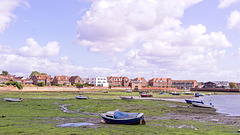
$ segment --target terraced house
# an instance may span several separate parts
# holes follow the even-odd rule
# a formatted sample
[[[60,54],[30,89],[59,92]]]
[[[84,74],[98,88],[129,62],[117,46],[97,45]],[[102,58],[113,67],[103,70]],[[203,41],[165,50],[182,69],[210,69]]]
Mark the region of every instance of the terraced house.
[[[176,87],[178,88],[176,89],[189,89],[190,90],[192,88],[196,88],[194,87],[198,86],[198,84],[196,80],[172,80],[172,85]]]
[[[70,85],[69,78],[66,76],[55,76],[53,80],[53,85],[55,85],[60,84],[64,86],[69,85]]]
[[[130,81],[128,77],[117,77],[109,76],[111,77],[107,77],[107,81],[109,84],[109,86],[118,87],[128,87],[129,85],[129,83]]]
[[[153,79],[149,80],[148,84],[152,87],[166,88],[170,88],[172,85],[172,79],[170,78],[151,78]]]
[[[148,86],[148,82],[146,81],[144,77],[137,77],[131,81],[134,81],[136,83],[137,82],[141,83],[141,87],[147,87]]]

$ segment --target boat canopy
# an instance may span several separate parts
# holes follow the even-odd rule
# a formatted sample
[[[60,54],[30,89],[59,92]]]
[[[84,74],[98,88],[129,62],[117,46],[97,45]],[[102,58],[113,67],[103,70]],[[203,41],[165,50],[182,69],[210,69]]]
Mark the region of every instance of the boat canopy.
[[[120,111],[116,111],[114,114],[114,118],[117,119],[131,118],[137,117],[139,113],[125,113]]]

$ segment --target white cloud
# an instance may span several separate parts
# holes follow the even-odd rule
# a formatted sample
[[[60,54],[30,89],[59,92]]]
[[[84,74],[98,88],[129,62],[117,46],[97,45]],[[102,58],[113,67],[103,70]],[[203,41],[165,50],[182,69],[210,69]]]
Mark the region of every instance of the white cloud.
[[[16,16],[12,13],[16,7],[24,5],[25,6],[29,7],[29,4],[25,1],[27,0],[1,0],[0,3],[0,34],[4,32],[11,22],[15,19],[16,19]]]
[[[55,41],[49,42],[48,42],[46,46],[41,47],[33,38],[28,38],[26,41],[26,46],[21,47],[18,51],[19,54],[24,56],[35,57],[44,57],[53,56],[58,54],[60,49],[59,43]]]
[[[12,52],[12,49],[8,46],[0,45],[0,52],[7,53],[8,53]]]
[[[238,28],[236,29],[240,30],[240,12],[235,10],[234,12],[233,10],[228,18],[228,25],[227,23],[228,27],[228,28],[232,29],[233,28]]]
[[[239,0],[220,0],[219,3],[218,8],[226,8],[235,3],[239,2]]]
[[[117,1],[107,0],[100,0],[98,1],[94,1],[91,7],[82,18],[78,23],[78,33],[77,38],[75,42],[79,45],[85,46],[92,52],[99,52],[112,53],[122,51],[126,49],[134,46],[138,40],[147,40],[145,39],[139,39],[142,33],[156,28],[165,23],[165,19],[178,18],[182,17],[185,9],[193,5],[198,3],[203,0],[174,0],[170,2],[167,0],[157,1],[159,0],[121,0]],[[172,21],[170,24],[165,24],[167,28],[168,27],[173,27]]]

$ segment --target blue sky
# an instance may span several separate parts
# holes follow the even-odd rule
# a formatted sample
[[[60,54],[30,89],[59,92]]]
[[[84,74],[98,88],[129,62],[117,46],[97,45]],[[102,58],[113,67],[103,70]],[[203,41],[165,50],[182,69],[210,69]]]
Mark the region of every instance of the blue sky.
[[[164,78],[169,77],[173,79],[193,79],[199,81],[217,81],[222,80],[239,82],[240,74],[240,37],[240,0],[128,0],[120,0],[116,1],[110,0],[43,0],[39,1],[33,0],[0,0],[0,71],[6,70],[11,74],[19,76],[27,76],[33,71],[38,71],[42,73],[46,73],[53,76],[58,75],[78,75],[83,78],[87,77],[102,76],[126,76],[130,78],[140,77],[144,77],[148,80],[155,77],[160,78]]]

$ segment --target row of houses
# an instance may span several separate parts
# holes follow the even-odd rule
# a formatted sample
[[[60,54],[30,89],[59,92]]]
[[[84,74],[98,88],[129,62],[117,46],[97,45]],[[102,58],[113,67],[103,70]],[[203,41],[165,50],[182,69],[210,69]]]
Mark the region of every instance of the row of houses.
[[[62,85],[66,86],[68,85],[72,85],[76,83],[83,84],[88,84],[93,86],[110,87],[130,87],[134,89],[143,89],[144,87],[163,88],[170,88],[174,87],[180,89],[190,89],[198,86],[198,84],[196,80],[173,80],[170,78],[153,78],[148,81],[143,77],[137,77],[134,79],[130,79],[127,77],[115,77],[111,76],[107,77],[101,77],[97,76],[93,78],[82,78],[78,76],[70,76],[72,77],[64,76],[58,76],[52,77],[48,75],[36,75],[31,78],[17,77],[11,75],[5,76],[0,75],[0,83],[5,83],[8,81],[16,81],[24,85],[40,85],[38,84],[43,83],[47,86],[56,85]]]

